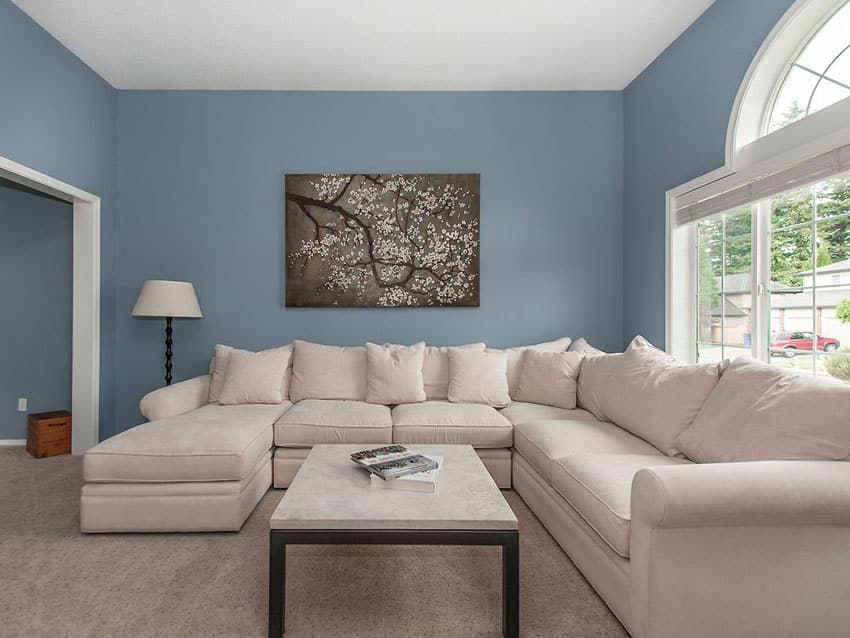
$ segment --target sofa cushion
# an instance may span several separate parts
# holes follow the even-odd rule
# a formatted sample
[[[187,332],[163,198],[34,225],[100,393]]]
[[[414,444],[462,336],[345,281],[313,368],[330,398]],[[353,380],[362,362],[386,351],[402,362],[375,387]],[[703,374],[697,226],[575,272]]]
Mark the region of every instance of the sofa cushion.
[[[291,355],[291,349],[286,347],[257,352],[233,349],[230,353],[223,386],[219,396],[219,403],[224,405],[243,404],[279,404],[284,400],[282,394],[282,383]]]
[[[367,382],[366,401],[370,403],[390,405],[425,401],[423,370],[425,343],[421,342],[412,346],[388,344],[380,345],[366,342],[367,366]]]
[[[393,428],[393,441],[402,444],[468,444],[481,448],[492,448],[511,447],[513,440],[511,423],[495,409],[489,406],[478,404],[462,404],[443,401],[429,401],[424,403],[400,405],[395,407],[392,412]]]
[[[300,341],[294,341],[293,370],[290,391],[291,401],[297,402],[307,399],[323,399],[364,401],[366,396],[367,374],[367,363],[365,347],[336,347]]]
[[[448,395],[449,373],[448,347],[442,347],[426,346],[423,367],[423,377],[426,400],[447,400]],[[482,351],[486,348],[484,342],[457,346],[461,348]]]
[[[608,354],[585,356],[578,381],[578,402],[581,407],[593,413],[598,419],[612,422],[649,442],[669,455],[677,455],[676,437],[691,424],[708,396],[715,387],[725,364],[684,365],[662,351],[653,347],[641,337],[636,337],[625,353],[619,354]]]
[[[448,401],[455,403],[478,403],[495,407],[505,407],[511,403],[506,376],[507,354],[501,351],[476,351],[459,348],[449,348],[449,362],[450,378],[448,392]]]
[[[664,456],[661,452],[645,441],[610,423],[598,421],[592,414],[578,408],[570,419],[522,422],[514,427],[514,448],[546,480],[551,482],[551,464],[554,459],[577,453],[611,453],[659,455]]]
[[[235,350],[232,346],[217,344],[214,350],[214,355],[211,360],[209,368],[210,380],[208,402],[218,402],[224,383],[231,353]],[[292,343],[262,352],[278,350],[285,352],[288,360],[288,365],[282,379],[280,392],[282,400],[288,400],[292,368]]]
[[[850,427],[847,422],[850,411],[850,387],[830,379],[815,379],[810,375],[781,369],[746,358],[738,358],[731,363],[712,394],[708,398],[691,426],[682,432],[677,440],[677,445],[686,456],[697,462],[716,462],[778,460],[848,460],[850,456]]]
[[[278,419],[274,427],[274,441],[277,446],[292,447],[311,447],[316,444],[345,443],[388,443],[392,441],[392,420],[390,410],[387,406],[367,403],[360,401],[307,399],[296,404]]]
[[[634,476],[640,469],[662,465],[689,464],[688,460],[655,454],[585,454],[568,455],[555,460],[552,465],[552,485],[613,550],[625,558],[629,557],[631,506],[631,487]]]
[[[539,420],[570,419],[578,412],[590,415],[586,411],[573,409],[570,410],[542,404],[513,401],[511,405],[499,411],[504,416],[515,426],[520,423]]]
[[[105,482],[159,482],[240,480],[247,476],[254,466],[272,446],[273,424],[290,406],[289,401],[276,405],[241,405],[227,406],[209,404],[191,412],[139,425],[105,440],[88,451],[84,457],[84,477],[86,481]]]
[[[529,345],[508,348],[504,350],[508,354],[507,371],[507,376],[510,396],[514,397],[519,385],[521,371],[524,359],[523,355],[528,350],[559,353],[567,351],[572,341],[570,337],[564,337],[552,341]]]
[[[568,349],[569,352],[578,352],[586,355],[605,354],[605,351],[598,349],[587,341],[584,337],[580,337],[571,343]]]
[[[576,405],[576,397],[577,379],[584,355],[576,352],[563,352],[563,353],[529,350],[524,353],[520,377],[517,389],[511,396],[519,401],[544,404],[567,409],[574,409]]]

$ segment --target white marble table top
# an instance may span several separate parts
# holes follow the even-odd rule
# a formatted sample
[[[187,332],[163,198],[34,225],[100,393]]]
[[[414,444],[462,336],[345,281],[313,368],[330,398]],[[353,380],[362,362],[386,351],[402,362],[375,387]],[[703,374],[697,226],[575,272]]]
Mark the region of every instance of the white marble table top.
[[[517,530],[517,519],[473,448],[468,445],[430,445],[410,446],[410,450],[444,457],[435,493],[371,489],[369,473],[350,460],[350,453],[380,445],[318,445],[314,446],[270,519],[271,529],[347,529],[360,530],[405,529],[428,530]]]

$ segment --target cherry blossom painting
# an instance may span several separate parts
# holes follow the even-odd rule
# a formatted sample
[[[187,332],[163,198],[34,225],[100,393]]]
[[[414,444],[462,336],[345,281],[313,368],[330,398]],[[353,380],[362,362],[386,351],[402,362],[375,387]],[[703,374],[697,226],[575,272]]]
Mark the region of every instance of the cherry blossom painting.
[[[476,174],[314,174],[285,176],[286,221],[286,305],[298,307],[396,307],[479,306],[480,250],[479,230],[480,176]]]

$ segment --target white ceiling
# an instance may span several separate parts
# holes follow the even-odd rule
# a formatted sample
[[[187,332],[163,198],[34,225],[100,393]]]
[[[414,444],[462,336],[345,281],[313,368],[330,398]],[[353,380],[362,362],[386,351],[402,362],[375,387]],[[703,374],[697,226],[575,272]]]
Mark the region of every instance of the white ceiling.
[[[116,88],[162,89],[409,90],[565,90],[622,89],[712,4],[713,0],[127,0],[14,0],[22,9]]]

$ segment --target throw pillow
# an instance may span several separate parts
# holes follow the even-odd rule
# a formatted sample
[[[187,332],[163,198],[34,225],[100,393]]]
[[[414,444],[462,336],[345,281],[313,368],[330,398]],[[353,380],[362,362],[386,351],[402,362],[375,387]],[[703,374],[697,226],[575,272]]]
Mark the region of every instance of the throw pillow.
[[[571,352],[579,352],[586,355],[605,354],[605,352],[595,347],[587,341],[584,337],[580,337],[571,343],[568,349]]]
[[[367,373],[366,351],[364,347],[342,347],[330,346],[295,340],[294,345],[292,378],[290,386],[290,399],[294,402],[306,399],[366,400]]]
[[[458,348],[448,348],[450,378],[448,392],[448,401],[456,403],[470,403],[485,404],[494,407],[505,407],[511,403],[507,380],[507,365],[508,355],[503,351],[480,351]]]
[[[218,402],[224,405],[245,404],[280,404],[283,400],[281,389],[283,377],[289,362],[290,353],[285,347],[256,353],[243,350],[231,349],[224,382]]]
[[[517,390],[514,397],[518,401],[548,405],[566,409],[575,409],[576,403],[577,379],[584,355],[577,352],[566,352],[562,353],[528,350],[523,356],[522,368]]]
[[[427,346],[425,350],[423,368],[424,389],[427,400],[448,400],[449,370],[448,347],[441,347]],[[474,343],[460,346],[460,348],[482,351],[486,348],[485,343]]]
[[[589,411],[600,420],[609,421],[647,441],[670,456],[680,454],[675,438],[691,424],[707,398],[717,384],[724,365],[713,364],[684,365],[638,336],[624,353],[585,356],[578,379],[577,397],[579,406]]]
[[[697,462],[725,462],[771,460],[850,460],[850,428],[848,424],[848,408],[850,404],[850,387],[830,379],[817,379],[807,374],[781,369],[747,358],[738,358],[731,362],[713,392],[708,398],[691,426],[684,430],[677,439],[678,448],[689,458]]]
[[[523,356],[525,352],[531,350],[560,353],[566,351],[570,345],[572,340],[568,337],[563,337],[553,341],[524,346],[513,347],[504,349],[508,356],[507,369],[507,374],[510,396],[514,397],[518,387],[523,361]]]
[[[386,344],[382,346],[366,342],[367,370],[366,402],[371,403],[391,405],[422,402],[426,400],[423,377],[423,368],[425,349],[425,343],[421,342],[412,346]]]
[[[210,364],[209,373],[211,376],[208,400],[211,403],[218,402],[224,382],[231,352],[236,348],[219,344],[215,346],[215,353]],[[281,390],[281,395],[283,400],[289,399],[289,390],[292,367],[292,344],[288,344],[271,350],[281,350],[286,354],[288,362],[287,368],[282,379]]]

